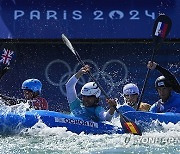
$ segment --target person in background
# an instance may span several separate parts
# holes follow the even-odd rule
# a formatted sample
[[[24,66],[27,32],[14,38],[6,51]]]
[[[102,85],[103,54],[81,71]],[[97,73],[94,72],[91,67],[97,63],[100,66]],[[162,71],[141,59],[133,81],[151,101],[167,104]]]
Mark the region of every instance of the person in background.
[[[98,122],[99,121],[111,121],[112,118],[115,111],[116,103],[117,102],[113,99],[107,99],[107,102],[109,106],[109,111],[108,109],[107,113],[103,107],[99,105],[100,95],[101,95],[101,91],[95,82],[89,82],[84,85],[81,90],[82,100],[80,100],[77,96],[76,90],[75,87],[80,77],[84,74],[88,73],[90,70],[90,69],[89,65],[85,65],[85,66],[81,68],[78,72],[71,77],[66,84],[67,99],[69,104],[71,113],[74,115],[74,116],[83,118],[85,120],[90,120]]]
[[[172,88],[175,92],[180,93],[180,85],[178,81],[174,75],[169,71],[161,66],[154,62],[149,61],[147,65],[148,68],[152,70],[156,69],[157,70],[168,80],[172,83],[171,84]]]
[[[137,109],[139,94],[139,88],[133,83],[129,83],[127,84],[123,87],[123,91],[124,103],[130,106],[135,109]],[[149,111],[149,110],[151,106],[152,105],[150,105],[146,103],[141,102],[140,105],[139,110],[142,111]]]
[[[42,83],[37,79],[27,79],[29,80],[25,80],[22,84],[22,88],[24,95],[25,99],[19,99],[6,96],[2,94],[0,94],[0,96],[1,100],[5,100],[2,103],[2,105],[16,105],[22,102],[29,102],[31,107],[38,110],[48,110],[48,104],[45,98],[40,97],[42,87]],[[7,48],[4,48],[2,52],[0,52],[0,73],[0,80],[10,69],[10,65],[14,60],[15,62],[15,55],[14,51],[11,50]]]
[[[46,99],[40,96],[42,88],[42,83],[37,79],[29,79],[25,80],[22,84],[22,88],[24,95],[24,96],[26,100],[30,100],[31,104],[32,107],[37,110],[48,110],[48,104]]]
[[[18,101],[18,99],[9,97],[4,95],[1,95],[1,98],[5,100],[5,104],[8,105],[15,105],[21,102],[24,102],[25,101],[29,103],[31,108],[33,108],[37,110],[48,110],[48,104],[45,98],[40,97],[41,92],[42,88],[42,83],[37,79],[29,79],[25,80],[22,84],[22,89],[21,87],[22,91],[23,89],[24,97],[26,99]]]
[[[160,66],[156,63],[155,62],[151,62],[149,61],[147,65],[148,68],[152,70],[155,69],[159,70],[163,75],[163,76],[158,77],[155,82],[155,87],[157,91],[160,98],[156,103],[151,106],[150,111],[151,112],[160,113],[165,112],[169,112],[180,113],[180,94],[179,94],[175,92],[179,92],[179,84],[175,77],[168,71]]]

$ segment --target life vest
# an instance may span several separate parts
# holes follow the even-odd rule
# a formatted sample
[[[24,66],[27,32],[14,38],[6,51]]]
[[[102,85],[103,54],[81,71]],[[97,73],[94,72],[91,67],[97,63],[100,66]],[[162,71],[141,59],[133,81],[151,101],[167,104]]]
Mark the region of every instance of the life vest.
[[[48,110],[48,103],[45,98],[39,97],[35,97],[37,98],[34,98],[32,102],[32,106],[37,110]]]

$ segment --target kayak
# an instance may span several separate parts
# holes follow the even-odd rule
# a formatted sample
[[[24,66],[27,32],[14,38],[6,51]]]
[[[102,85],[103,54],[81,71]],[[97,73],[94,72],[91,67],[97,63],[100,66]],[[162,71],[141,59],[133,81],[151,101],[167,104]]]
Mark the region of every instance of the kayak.
[[[33,110],[31,111],[27,111],[24,113],[19,114],[11,112],[5,113],[7,114],[3,113],[0,112],[0,135],[12,135],[20,133],[23,129],[30,128],[32,127],[41,120],[46,125],[51,128],[54,127],[63,127],[67,128],[67,131],[71,131],[71,132],[79,134],[83,132],[86,134],[114,134],[112,133],[120,134],[124,134],[125,132],[122,127],[114,126],[113,124],[105,122],[96,122],[84,120],[81,118],[75,117],[69,114],[60,113],[60,112],[41,110]],[[136,123],[140,127],[142,131],[147,131],[146,127],[147,128],[150,128],[152,123],[157,120],[161,123],[166,123],[166,124],[170,122],[175,124],[179,122],[180,120],[180,114],[178,113],[153,113],[140,111],[136,111],[132,108],[128,106],[123,106],[118,109],[125,116]]]
[[[128,111],[130,112],[126,112],[123,114],[132,120],[135,121],[139,121],[145,123],[151,123],[156,120],[157,120],[161,123],[166,123],[166,124],[170,123],[170,122],[175,124],[179,122],[180,122],[180,113],[173,113],[169,112],[165,113],[154,113],[139,111]]]
[[[153,124],[159,124],[163,123],[167,124],[169,123],[178,124],[176,123],[180,122],[180,113],[174,113],[170,112],[162,113],[155,113],[149,112],[137,111],[132,108],[132,107],[125,105],[118,108],[118,109],[122,114],[138,124],[142,131],[146,131],[152,128],[149,127],[153,127]]]
[[[0,113],[0,134],[3,135],[10,135],[20,133],[23,129],[32,127],[40,120],[50,128],[55,127],[66,127],[68,132],[69,131],[79,134],[83,132],[86,134],[111,134],[115,133],[119,134],[123,134],[124,132],[122,128],[118,127],[108,123],[88,121],[81,118],[75,117],[74,116],[58,112],[42,110],[33,110],[31,111],[27,111],[22,115],[16,113],[12,113],[10,112],[6,114],[4,114]]]

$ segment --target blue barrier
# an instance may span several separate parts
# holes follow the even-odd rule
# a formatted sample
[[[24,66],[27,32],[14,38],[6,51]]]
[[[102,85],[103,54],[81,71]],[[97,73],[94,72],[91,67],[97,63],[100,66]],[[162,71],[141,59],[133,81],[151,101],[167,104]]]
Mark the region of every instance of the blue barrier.
[[[91,1],[83,0],[76,1],[74,0],[68,0],[64,1],[60,0],[47,0],[43,1],[37,0],[1,0],[0,5],[0,38],[41,38],[39,39],[46,38],[51,39],[55,38],[59,38],[62,33],[65,33],[69,38],[80,39],[126,39],[130,38],[147,39],[151,38],[151,33],[154,21],[154,20],[160,13],[164,13],[172,19],[173,25],[169,38],[180,38],[180,30],[179,32],[180,23],[178,22],[179,18],[180,10],[180,0],[153,0],[149,1],[139,0],[128,0],[130,1],[122,0],[114,0],[113,2],[110,0],[103,1],[105,0],[89,0]]]
[[[12,64],[12,68],[0,81],[0,85],[1,93],[21,98],[23,97],[21,89],[21,83],[28,78],[37,78],[42,81],[43,85],[42,95],[48,100],[51,110],[62,111],[69,111],[68,104],[66,99],[65,84],[70,77],[72,75],[80,68],[75,57],[69,49],[64,44],[58,43],[60,44],[54,43],[42,42],[40,43],[14,43],[14,49],[16,52],[16,63]],[[82,57],[82,59],[92,67],[92,72],[110,97],[117,97],[121,101],[120,93],[122,92],[122,88],[125,83],[132,82],[137,83],[140,89],[142,88],[144,78],[147,70],[146,65],[152,54],[152,43],[123,43],[101,42],[97,43],[95,42],[77,43],[73,42],[74,46]],[[164,43],[161,48],[155,56],[155,61],[166,68],[170,69],[180,81],[180,75],[179,64],[180,55],[179,53],[180,43]],[[154,81],[160,74],[156,71],[152,71],[149,78],[143,99],[143,101],[151,104],[157,100],[158,98],[154,85]],[[77,85],[77,91],[79,92],[82,85],[90,80],[86,74]],[[2,51],[3,44],[2,43],[1,49]]]

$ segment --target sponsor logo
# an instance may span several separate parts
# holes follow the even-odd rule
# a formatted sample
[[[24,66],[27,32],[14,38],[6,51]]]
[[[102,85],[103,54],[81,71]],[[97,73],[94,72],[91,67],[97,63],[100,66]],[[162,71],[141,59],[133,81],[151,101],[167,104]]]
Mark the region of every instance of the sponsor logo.
[[[88,126],[89,127],[98,128],[98,123],[90,121],[85,121],[80,119],[76,119],[62,118],[55,117],[55,122],[66,123],[68,123],[78,125]]]

